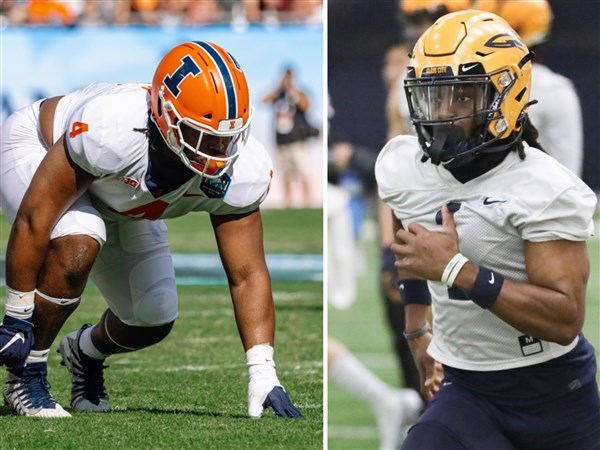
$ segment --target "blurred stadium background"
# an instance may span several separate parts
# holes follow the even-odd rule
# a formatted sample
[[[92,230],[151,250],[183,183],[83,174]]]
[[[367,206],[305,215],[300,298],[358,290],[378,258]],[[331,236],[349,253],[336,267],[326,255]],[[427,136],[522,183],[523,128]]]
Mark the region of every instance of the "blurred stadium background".
[[[0,122],[14,111],[41,98],[64,94],[95,81],[122,83],[138,83],[151,82],[156,66],[164,54],[177,44],[190,40],[206,40],[222,46],[232,53],[246,72],[255,112],[251,131],[267,148],[275,160],[275,141],[273,112],[270,106],[262,104],[261,99],[278,84],[284,67],[290,66],[295,69],[297,82],[309,95],[311,106],[307,114],[310,123],[321,125],[323,114],[323,31],[320,16],[321,1],[303,0],[269,2],[259,10],[259,1],[208,1],[218,10],[213,14],[196,17],[194,11],[206,3],[190,0],[162,1],[120,0],[107,2],[78,0],[58,1],[3,1],[0,22],[2,33],[2,77],[0,81]],[[322,207],[323,167],[322,138],[310,138],[308,143],[313,164],[312,207]],[[264,207],[280,207],[284,203],[276,167],[271,192]],[[100,10],[92,15],[89,8],[94,5]],[[142,9],[145,5],[155,7],[148,11]],[[138,10],[152,14],[149,19]]]

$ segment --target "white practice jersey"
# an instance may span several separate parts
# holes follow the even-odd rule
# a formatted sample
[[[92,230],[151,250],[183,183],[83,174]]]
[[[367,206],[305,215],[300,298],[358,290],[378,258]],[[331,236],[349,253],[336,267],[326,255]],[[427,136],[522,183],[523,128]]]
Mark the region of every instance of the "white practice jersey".
[[[441,229],[441,207],[446,203],[454,214],[461,252],[474,263],[497,271],[515,282],[528,282],[525,264],[525,241],[538,242],[556,240],[585,241],[593,232],[592,216],[597,202],[594,193],[576,176],[546,154],[525,144],[526,158],[521,160],[516,152],[511,152],[500,165],[480,176],[463,184],[458,181],[443,167],[420,161],[423,154],[415,136],[398,136],[390,141],[380,153],[376,166],[376,176],[380,195],[406,229],[413,221],[433,231]],[[490,312],[469,301],[463,291],[448,288],[444,283],[429,281],[428,285],[431,292],[434,312],[434,336],[428,352],[441,363],[460,369],[482,371],[501,370],[537,364],[565,354],[575,346],[577,339],[571,345],[563,346],[526,336]]]
[[[146,129],[150,105],[149,86],[137,84],[118,85],[103,83],[95,83],[67,95],[59,102],[55,113],[53,135],[57,139],[65,133],[70,156],[75,163],[96,178],[88,190],[95,206],[105,219],[119,221],[135,219],[153,220],[177,217],[192,211],[203,211],[218,215],[247,212],[256,209],[266,196],[272,176],[272,165],[269,155],[259,142],[251,137],[226,175],[216,180],[209,180],[196,175],[175,190],[155,197],[145,182],[150,167],[148,138],[142,130]]]
[[[545,151],[578,176],[581,176],[583,159],[583,129],[580,104],[578,96],[573,83],[567,78],[554,72],[544,65],[534,63],[532,69],[531,94],[529,98],[538,100],[538,104],[533,105],[529,108],[528,113],[531,121],[540,133],[539,141]]]

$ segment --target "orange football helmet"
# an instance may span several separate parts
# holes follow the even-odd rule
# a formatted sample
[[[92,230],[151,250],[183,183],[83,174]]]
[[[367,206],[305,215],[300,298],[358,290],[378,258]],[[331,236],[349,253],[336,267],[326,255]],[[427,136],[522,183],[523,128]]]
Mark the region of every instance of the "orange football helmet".
[[[494,14],[472,10],[449,14],[439,19],[421,36],[414,49],[409,63],[405,86],[411,117],[424,152],[434,164],[442,164],[449,168],[461,166],[472,160],[478,153],[502,151],[509,148],[520,138],[526,109],[529,105],[532,55],[520,38],[505,20]]]
[[[246,78],[239,64],[226,50],[212,43],[198,41],[184,43],[173,48],[160,62],[154,76],[151,91],[152,120],[156,123],[167,146],[179,156],[184,164],[193,171],[207,178],[219,178],[225,173],[239,155],[240,150],[248,139],[250,125],[253,114]],[[209,141],[218,142],[219,150],[207,151]]]

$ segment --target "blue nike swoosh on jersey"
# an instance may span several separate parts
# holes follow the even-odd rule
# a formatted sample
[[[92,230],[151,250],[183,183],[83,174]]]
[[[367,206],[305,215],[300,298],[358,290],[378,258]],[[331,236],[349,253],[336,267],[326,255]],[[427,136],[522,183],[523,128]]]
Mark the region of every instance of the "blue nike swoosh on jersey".
[[[488,205],[496,203],[503,203],[507,201],[505,200],[490,200],[490,198],[488,197],[486,197],[483,202],[484,205]]]

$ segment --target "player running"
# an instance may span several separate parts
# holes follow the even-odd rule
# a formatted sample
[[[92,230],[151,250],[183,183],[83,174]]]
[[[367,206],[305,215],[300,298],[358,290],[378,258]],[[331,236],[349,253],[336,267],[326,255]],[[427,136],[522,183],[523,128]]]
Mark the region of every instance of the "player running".
[[[570,449],[597,448],[600,441],[600,409],[594,349],[582,334],[589,263],[585,240],[591,235],[596,196],[579,178],[541,150],[537,140],[537,131],[528,120],[532,53],[504,20],[494,14],[471,10],[443,16],[422,35],[413,50],[405,83],[407,98],[417,136],[398,136],[389,142],[378,157],[376,173],[381,198],[392,208],[396,227],[396,243],[392,245],[400,275],[400,287],[406,315],[406,336],[421,375],[421,393],[431,402],[404,442],[403,449]],[[438,377],[436,362],[443,364],[444,379]],[[432,305],[433,333],[427,319]]]

